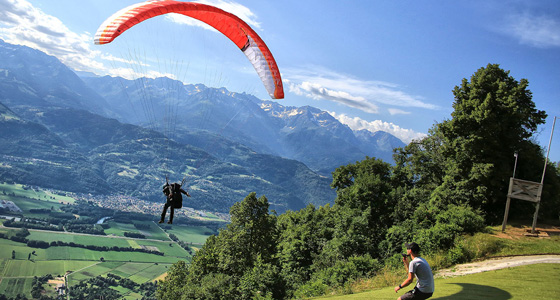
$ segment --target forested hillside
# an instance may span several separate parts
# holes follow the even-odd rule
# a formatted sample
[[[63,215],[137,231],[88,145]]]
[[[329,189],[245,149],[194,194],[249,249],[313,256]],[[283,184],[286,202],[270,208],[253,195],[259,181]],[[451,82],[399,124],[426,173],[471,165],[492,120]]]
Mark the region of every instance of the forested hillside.
[[[483,231],[487,225],[500,223],[504,208],[508,182],[513,170],[513,152],[523,153],[524,161],[519,160],[517,178],[536,181],[545,161],[542,151],[532,140],[538,125],[543,123],[547,113],[536,108],[526,79],[516,80],[498,65],[488,64],[453,89],[454,98],[452,118],[433,125],[428,136],[396,151],[394,165],[372,158],[338,168],[333,174],[331,186],[337,190],[336,204],[318,207],[310,204],[304,209],[279,215],[271,214],[267,197],[251,194],[230,209],[232,222],[216,236],[210,237],[202,249],[195,254],[191,266],[179,261],[172,267],[166,279],[158,288],[158,299],[285,299],[318,296],[333,288],[340,288],[357,279],[371,277],[385,269],[400,266],[400,255],[405,242],[415,241],[421,245],[423,255],[437,254],[442,257],[440,265],[449,265],[470,259],[473,255],[463,245],[461,237]],[[545,178],[540,218],[558,220],[560,209],[560,171],[550,162]],[[534,203],[515,200],[510,212],[517,218],[530,218],[534,211]]]
[[[224,162],[198,148],[173,141],[159,133],[133,125],[126,124],[81,110],[59,108],[46,110],[34,117],[35,122],[26,121],[13,114],[3,114],[0,120],[0,154],[5,167],[0,169],[0,176],[7,182],[24,182],[28,184],[87,194],[123,194],[155,201],[161,201],[161,189],[167,173],[171,181],[179,181],[185,176],[193,197],[188,207],[226,213],[231,205],[252,191],[258,190],[270,196],[276,210],[298,209],[314,201],[332,201],[334,194],[328,186],[328,179],[319,176],[297,161],[246,151],[239,154],[238,164]]]
[[[2,120],[0,154],[5,165],[0,174],[4,180],[81,193],[106,194],[123,194],[161,202],[161,187],[167,174],[175,182],[185,177],[193,192],[192,208],[226,212],[231,205],[253,190],[268,195],[274,209],[280,212],[303,208],[308,204],[323,205],[334,201],[335,193],[329,186],[331,173],[336,167],[363,159],[368,154],[389,161],[393,148],[405,144],[386,132],[367,132],[355,133],[326,112],[312,107],[288,107],[260,100],[250,94],[229,92],[224,88],[209,88],[200,84],[187,84],[167,78],[128,80],[110,77],[79,77],[56,58],[25,46],[0,42],[0,101],[12,114]]]

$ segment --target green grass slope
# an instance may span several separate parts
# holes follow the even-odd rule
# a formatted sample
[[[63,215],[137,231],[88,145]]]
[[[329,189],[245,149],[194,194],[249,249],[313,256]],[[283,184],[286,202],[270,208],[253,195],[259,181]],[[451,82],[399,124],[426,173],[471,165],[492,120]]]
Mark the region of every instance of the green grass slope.
[[[431,299],[438,300],[470,300],[474,299],[481,300],[503,300],[516,299],[523,300],[527,299],[536,300],[543,300],[560,299],[560,285],[558,285],[558,278],[560,275],[560,264],[535,264],[469,275],[450,278],[443,278],[435,279],[435,283],[436,291]],[[370,299],[383,300],[395,300],[404,293],[407,289],[398,293],[394,293],[394,287],[387,287],[378,290],[342,296],[322,297],[313,299],[346,300]]]

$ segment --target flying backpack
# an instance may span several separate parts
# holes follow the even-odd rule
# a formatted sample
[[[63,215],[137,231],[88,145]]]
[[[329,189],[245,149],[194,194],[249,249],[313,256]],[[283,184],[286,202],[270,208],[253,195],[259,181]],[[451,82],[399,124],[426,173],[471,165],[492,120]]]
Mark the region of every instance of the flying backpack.
[[[171,183],[171,191],[173,207],[176,208],[182,208],[182,200],[181,189],[181,185],[177,183],[173,183],[172,185]]]

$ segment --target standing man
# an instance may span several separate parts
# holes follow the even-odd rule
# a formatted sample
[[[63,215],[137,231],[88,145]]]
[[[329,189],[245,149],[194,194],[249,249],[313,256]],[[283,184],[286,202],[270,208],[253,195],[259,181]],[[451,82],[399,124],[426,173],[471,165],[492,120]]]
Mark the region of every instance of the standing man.
[[[414,242],[405,244],[407,249],[407,256],[404,256],[403,254],[403,262],[408,275],[408,278],[401,284],[395,288],[395,292],[398,292],[399,290],[413,282],[413,275],[417,278],[417,283],[413,290],[412,289],[397,299],[400,300],[421,300],[430,298],[433,294],[434,290],[434,281],[432,271],[427,261],[419,256],[420,252],[420,248],[418,244]],[[412,259],[409,264],[407,257],[409,255]]]

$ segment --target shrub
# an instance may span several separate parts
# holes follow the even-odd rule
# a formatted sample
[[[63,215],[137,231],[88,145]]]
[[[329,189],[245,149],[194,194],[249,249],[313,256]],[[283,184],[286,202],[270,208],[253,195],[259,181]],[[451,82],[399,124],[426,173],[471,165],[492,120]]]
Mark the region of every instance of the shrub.
[[[329,289],[329,286],[324,283],[319,279],[320,280],[309,281],[305,284],[299,287],[294,293],[294,297],[298,299],[306,298],[315,297],[323,295],[327,293]]]
[[[334,287],[343,287],[348,282],[363,277],[367,277],[380,269],[378,261],[369,255],[363,256],[354,256],[345,261],[337,261],[334,266],[322,270],[314,274],[315,278],[328,285]]]
[[[448,205],[447,210],[437,215],[436,220],[437,223],[449,224],[453,224],[459,227],[459,230],[461,233],[472,234],[483,231],[485,227],[484,223],[484,219],[481,215],[481,213],[476,211],[469,206],[460,205]]]
[[[421,246],[422,251],[426,253],[437,253],[442,251],[446,252],[456,246],[455,242],[458,237],[465,234],[474,234],[484,230],[484,221],[483,217],[469,206],[459,205],[449,205],[446,210],[436,215],[436,221],[435,225],[429,228],[425,228],[418,231],[415,239]],[[453,261],[459,261],[463,259],[460,257],[463,250],[456,248],[449,258]]]
[[[460,227],[454,224],[445,224],[439,223],[434,226],[428,229],[423,229],[418,231],[415,241],[420,245],[421,245],[422,253],[436,253],[440,251],[450,249],[453,245],[456,236],[460,234]]]

